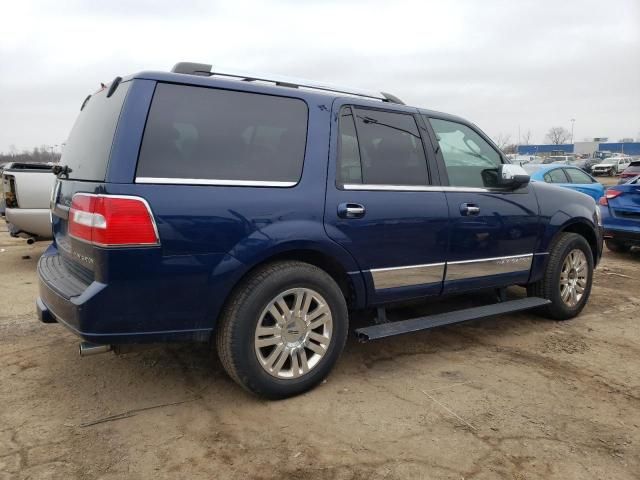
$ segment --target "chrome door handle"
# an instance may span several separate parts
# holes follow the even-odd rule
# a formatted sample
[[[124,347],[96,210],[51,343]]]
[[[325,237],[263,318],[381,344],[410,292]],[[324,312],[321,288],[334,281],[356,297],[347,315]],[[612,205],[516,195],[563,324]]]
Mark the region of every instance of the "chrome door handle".
[[[338,216],[342,218],[350,219],[363,217],[366,211],[364,206],[360,204],[352,203],[342,203],[338,205]]]
[[[463,203],[460,207],[460,213],[464,216],[475,216],[479,214],[480,213],[480,209],[477,205],[469,203]]]

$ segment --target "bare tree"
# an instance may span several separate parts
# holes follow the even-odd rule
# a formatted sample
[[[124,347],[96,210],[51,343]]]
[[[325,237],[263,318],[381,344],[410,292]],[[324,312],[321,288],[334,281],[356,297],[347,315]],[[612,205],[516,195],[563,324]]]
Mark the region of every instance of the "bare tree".
[[[515,143],[511,143],[506,145],[502,148],[502,151],[506,154],[517,154],[518,152],[518,147]]]
[[[528,130],[522,135],[520,142],[521,140],[521,145],[528,145],[530,144],[531,136],[531,132],[532,131]]]
[[[511,135],[499,133],[495,139],[495,142],[499,149],[504,151],[504,148],[509,144],[510,140],[510,136]]]
[[[552,144],[557,145],[564,144],[571,137],[571,133],[563,127],[557,126],[559,127],[554,127],[550,128],[546,135],[545,139]]]

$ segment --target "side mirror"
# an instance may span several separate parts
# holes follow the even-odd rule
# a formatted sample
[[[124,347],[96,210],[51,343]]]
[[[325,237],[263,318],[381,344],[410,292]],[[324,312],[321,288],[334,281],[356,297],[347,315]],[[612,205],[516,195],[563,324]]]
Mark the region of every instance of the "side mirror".
[[[515,189],[519,188],[526,185],[530,182],[530,177],[525,170],[521,166],[512,164],[501,164],[499,171],[499,184],[501,187]]]

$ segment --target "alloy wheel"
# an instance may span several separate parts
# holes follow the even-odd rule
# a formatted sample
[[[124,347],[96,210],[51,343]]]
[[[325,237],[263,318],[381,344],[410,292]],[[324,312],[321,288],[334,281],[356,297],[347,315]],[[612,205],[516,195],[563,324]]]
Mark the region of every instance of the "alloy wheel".
[[[568,306],[572,308],[579,303],[583,296],[589,279],[588,264],[585,254],[581,249],[575,249],[570,251],[564,260],[560,275],[560,295],[563,302]]]
[[[327,352],[332,338],[333,318],[326,300],[317,292],[308,288],[295,288],[284,291],[271,300],[263,311],[258,321],[254,338],[255,353],[262,368],[272,376],[283,379],[292,379],[299,378],[315,368]]]

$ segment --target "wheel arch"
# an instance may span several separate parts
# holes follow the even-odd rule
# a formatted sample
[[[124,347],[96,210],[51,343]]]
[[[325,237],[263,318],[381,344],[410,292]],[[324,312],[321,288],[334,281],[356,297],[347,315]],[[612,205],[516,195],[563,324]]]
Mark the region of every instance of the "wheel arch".
[[[247,278],[257,270],[268,264],[284,261],[297,261],[313,265],[321,269],[331,276],[340,288],[350,309],[356,309],[363,308],[366,304],[366,288],[362,274],[355,264],[345,264],[344,259],[322,249],[315,245],[306,244],[302,245],[294,244],[287,247],[281,245],[279,248],[263,252],[259,257],[253,258],[251,262],[242,262],[233,257],[229,257],[229,262],[232,266],[219,267],[211,276],[225,279],[224,290],[216,289],[212,293],[213,303],[210,310],[211,323],[207,326],[213,327],[214,332],[217,328],[218,318],[227,306],[234,294]],[[219,286],[218,282],[214,283]]]
[[[570,223],[565,226],[559,231],[555,235],[550,245],[553,245],[561,233],[575,233],[584,237],[587,241],[590,247],[594,264],[594,265],[598,263],[598,240],[597,235],[593,227],[585,221],[578,220]]]

